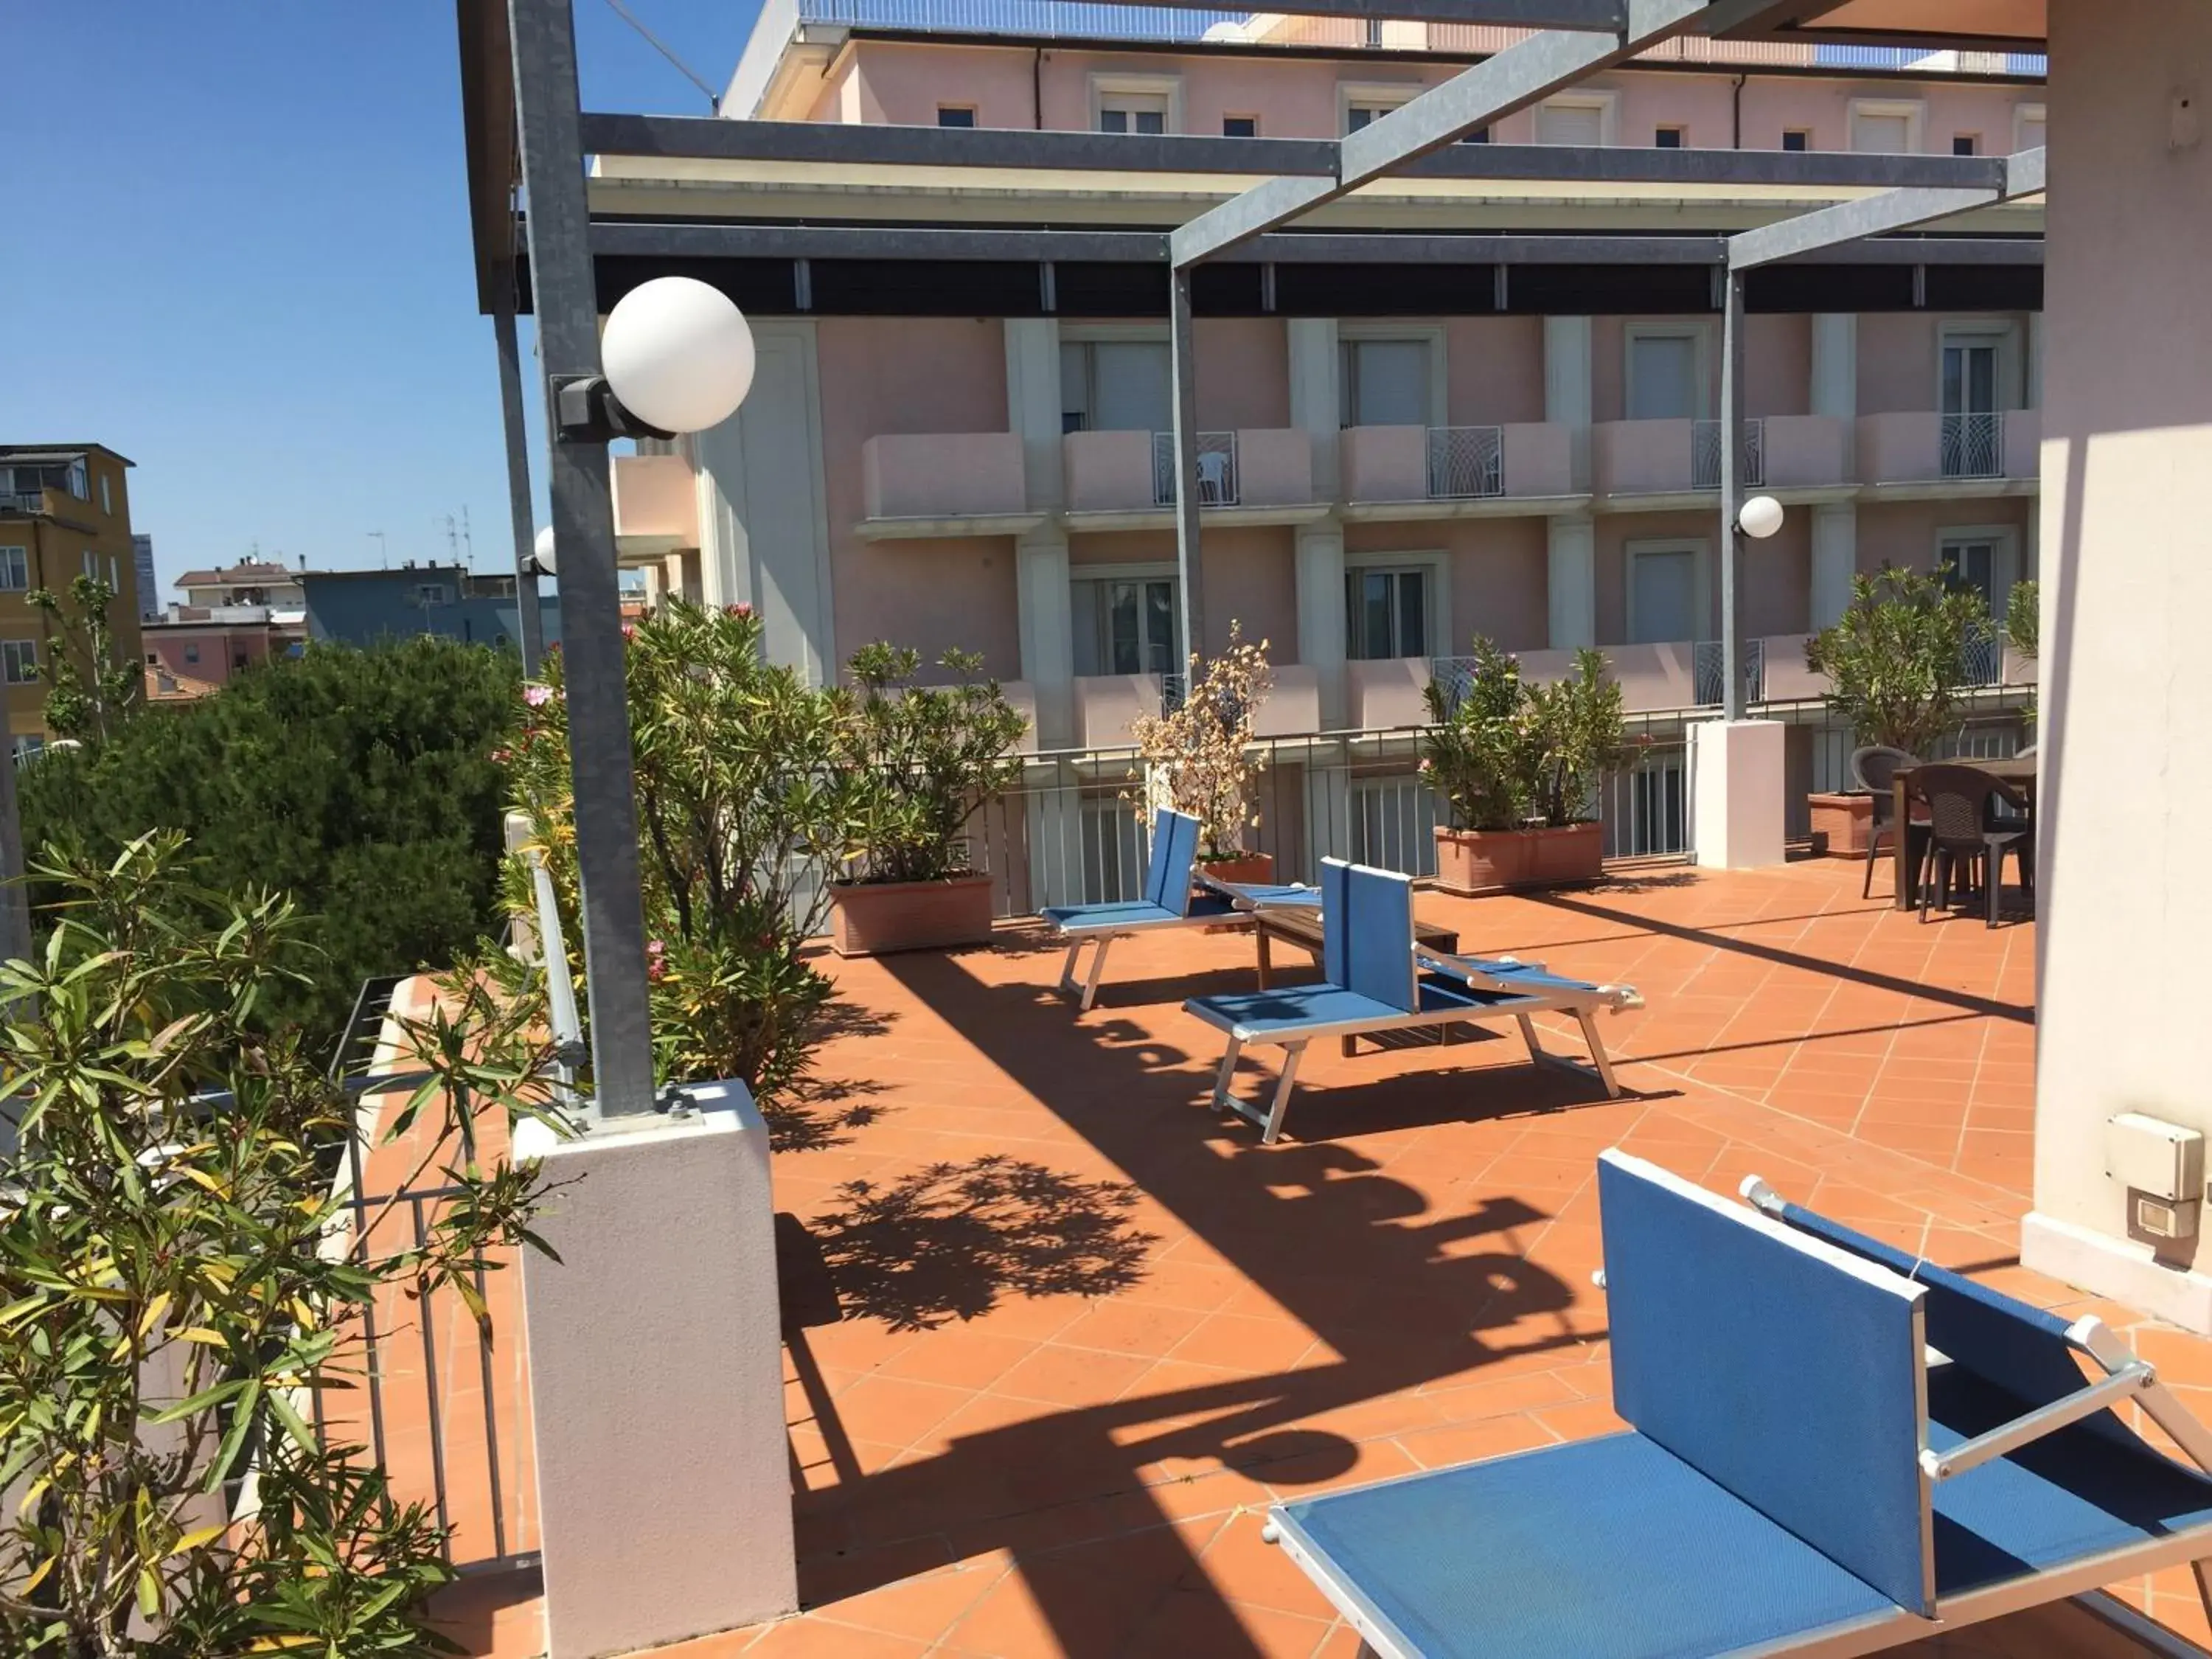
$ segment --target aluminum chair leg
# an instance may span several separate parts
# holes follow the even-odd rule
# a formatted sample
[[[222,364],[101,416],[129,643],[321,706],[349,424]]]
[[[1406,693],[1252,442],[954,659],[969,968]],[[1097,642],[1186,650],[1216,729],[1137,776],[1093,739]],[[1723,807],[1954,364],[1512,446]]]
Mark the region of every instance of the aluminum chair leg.
[[[1097,939],[1090,972],[1081,997],[1080,1009],[1086,1012],[1091,1008],[1100,984],[1112,939],[1112,935],[1103,935]]]
[[[1306,1047],[1306,1041],[1302,1040],[1288,1045],[1272,1105],[1264,1125],[1261,1139],[1263,1145],[1273,1145],[1279,1138],[1300,1060]]]
[[[1217,1112],[1231,1109],[1231,1087],[1236,1066],[1242,1049],[1242,1040],[1232,1035],[1230,1039],[1218,1073],[1212,1097],[1212,1109]]]
[[[1071,997],[1078,996],[1080,988],[1075,979],[1076,966],[1085,941],[1079,938],[1071,941],[1063,961],[1057,988],[1060,994]]]
[[[1588,1011],[1578,1011],[1577,1017],[1591,1058],[1608,1098],[1618,1097],[1620,1093],[1610,1061],[1593,1016]]]
[[[1516,1017],[1520,1030],[1528,1048],[1532,1061],[1540,1064],[1547,1063],[1553,1058],[1543,1046],[1532,1020],[1526,1013]]]

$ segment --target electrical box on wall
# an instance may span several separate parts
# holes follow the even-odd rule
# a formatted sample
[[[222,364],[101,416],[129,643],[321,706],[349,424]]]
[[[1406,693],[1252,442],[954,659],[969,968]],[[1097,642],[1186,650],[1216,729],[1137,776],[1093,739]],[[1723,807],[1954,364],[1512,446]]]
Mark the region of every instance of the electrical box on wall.
[[[2107,1121],[2105,1139],[2106,1174],[2129,1189],[2130,1225],[2136,1232],[2157,1239],[2188,1238],[2197,1233],[2204,1186],[2203,1133],[2140,1113],[2124,1113]]]

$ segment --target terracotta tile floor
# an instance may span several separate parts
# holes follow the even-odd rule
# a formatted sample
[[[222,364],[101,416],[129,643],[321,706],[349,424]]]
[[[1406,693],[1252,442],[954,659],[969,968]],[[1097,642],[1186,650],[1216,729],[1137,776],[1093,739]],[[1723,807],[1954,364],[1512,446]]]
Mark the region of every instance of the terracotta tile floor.
[[[1458,926],[1465,945],[1642,989],[1647,1008],[1601,1023],[1635,1098],[1599,1104],[1578,1079],[1528,1067],[1510,1040],[1310,1054],[1279,1146],[1205,1109],[1219,1038],[1179,1010],[1186,994],[1249,985],[1252,944],[1242,936],[1158,936],[1118,945],[1098,1007],[1081,1018],[1050,993],[1060,959],[1036,933],[1011,930],[994,949],[833,963],[850,1015],[806,1099],[776,1114],[778,1207],[787,1212],[787,1389],[805,1616],[667,1650],[693,1659],[736,1655],[1339,1656],[1358,1648],[1323,1599],[1258,1533],[1270,1500],[1612,1429],[1592,1160],[1617,1144],[1723,1191],[1755,1170],[1793,1197],[2042,1304],[2094,1306],[2015,1265],[2032,1125],[2033,927],[1916,920],[1858,896],[1859,866],[1832,860],[1750,875],[1662,871],[1582,894],[1465,902],[1424,893],[1422,914]],[[2090,1656],[2145,1650],[2065,1607],[1909,1650],[1924,1655]],[[541,1639],[527,1586],[471,1586],[454,1626],[479,1654],[532,1655]],[[2212,1345],[2102,1308],[2212,1416]],[[2186,1571],[2113,1588],[2175,1629],[2205,1635]]]

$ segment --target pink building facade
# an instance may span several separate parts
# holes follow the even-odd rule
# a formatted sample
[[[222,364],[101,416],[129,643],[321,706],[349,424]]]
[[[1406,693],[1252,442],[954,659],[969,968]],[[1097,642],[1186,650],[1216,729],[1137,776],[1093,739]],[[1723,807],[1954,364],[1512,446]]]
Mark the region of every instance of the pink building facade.
[[[1608,651],[1638,713],[1656,716],[1717,700],[1719,316],[1705,267],[1427,266],[1390,259],[1390,238],[1431,234],[1721,234],[1865,191],[1861,188],[1413,176],[1370,186],[1310,216],[1298,228],[1370,240],[1373,264],[1226,262],[1200,269],[1195,333],[1206,646],[1263,637],[1285,672],[1284,721],[1326,734],[1397,729],[1418,719],[1419,685],[1480,632],[1540,664],[1584,644]],[[1034,708],[1040,752],[1112,748],[1160,678],[1180,669],[1164,271],[1080,259],[964,265],[924,258],[866,270],[819,258],[739,292],[761,347],[756,388],[738,417],[681,447],[696,496],[696,538],[683,585],[763,609],[775,654],[824,678],[865,641],[974,649]],[[1801,639],[1841,614],[1855,572],[1952,565],[2002,615],[2013,585],[2036,574],[2042,209],[2039,199],[1961,215],[1942,231],[2018,247],[2018,258],[1781,268],[1752,291],[1747,475],[1788,509],[1782,532],[1747,555],[1741,627],[1776,662],[1771,697],[1807,702]],[[854,23],[854,0],[802,0],[767,9],[724,105],[728,114],[808,122],[1270,140],[1336,137],[1516,38],[1511,30],[1255,17],[1212,24],[1206,39],[1154,41],[977,33],[915,27]],[[1622,148],[1998,155],[2043,142],[2039,64],[1949,53],[1882,73],[1815,62],[1811,47],[1692,42],[1500,121],[1487,143]],[[1167,228],[1274,169],[1233,172],[1218,143],[1188,173],[1149,158],[1128,171],[602,157],[593,186],[595,211],[752,222]],[[1835,745],[1802,738],[1806,782],[1833,782]]]

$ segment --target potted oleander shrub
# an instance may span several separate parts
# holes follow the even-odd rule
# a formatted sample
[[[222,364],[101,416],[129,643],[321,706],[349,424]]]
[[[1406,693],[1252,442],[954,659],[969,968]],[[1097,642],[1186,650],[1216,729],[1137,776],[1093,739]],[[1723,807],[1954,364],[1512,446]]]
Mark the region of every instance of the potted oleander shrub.
[[[988,942],[994,921],[990,877],[974,869],[969,827],[975,814],[1018,781],[1021,764],[1016,750],[1028,721],[1005,697],[997,682],[981,678],[980,655],[949,651],[938,660],[951,684],[919,685],[920,653],[878,641],[851,659],[842,767],[860,789],[860,803],[843,878],[830,886],[833,946],[847,957]]]
[[[1426,693],[1431,723],[1423,734],[1421,772],[1446,806],[1450,822],[1436,829],[1440,887],[1466,896],[1593,882],[1602,874],[1603,825],[1589,813],[1600,779],[1626,748],[1622,696],[1596,650],[1580,650],[1567,678],[1539,686],[1522,679],[1517,660],[1487,638],[1476,637],[1465,678],[1431,682]]]
[[[1944,574],[1886,565],[1876,573],[1854,575],[1851,601],[1839,621],[1808,639],[1805,653],[1808,668],[1829,678],[1826,705],[1832,718],[1852,730],[1855,746],[1879,745],[1926,757],[1954,724],[1967,682],[1967,653],[1989,635],[1990,621],[1981,592]],[[1862,789],[1808,793],[1811,829],[1832,855],[1864,856],[1872,825],[1874,799]]]
[[[1247,848],[1247,837],[1261,823],[1255,804],[1255,782],[1266,758],[1255,744],[1255,716],[1273,684],[1266,640],[1255,645],[1242,641],[1240,625],[1232,622],[1228,648],[1203,665],[1193,657],[1188,692],[1176,707],[1133,722],[1131,732],[1145,769],[1143,787],[1132,797],[1139,821],[1148,824],[1152,811],[1162,805],[1193,816],[1200,826],[1197,860],[1215,878],[1233,883],[1266,883],[1273,879],[1273,855]]]
[[[2038,714],[2038,660],[2039,654],[2039,586],[2035,580],[2017,581],[2010,590],[2004,626],[2005,664],[2003,680],[2008,685],[2023,684],[2029,687],[2022,709],[2022,720],[2030,741],[2034,739]]]

